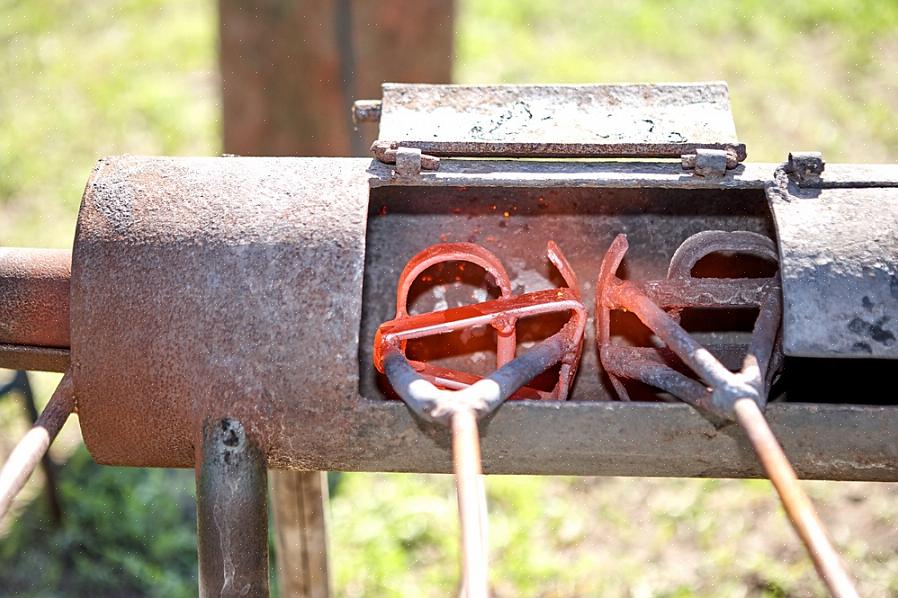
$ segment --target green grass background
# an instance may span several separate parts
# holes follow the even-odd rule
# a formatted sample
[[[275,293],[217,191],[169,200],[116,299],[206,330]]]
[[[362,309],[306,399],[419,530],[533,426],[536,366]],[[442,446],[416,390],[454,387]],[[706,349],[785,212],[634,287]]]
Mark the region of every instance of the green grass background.
[[[898,2],[798,0],[727,2],[464,0],[458,4],[456,81],[463,82],[567,82],[728,80],[738,129],[753,161],[781,161],[791,149],[819,149],[829,161],[892,162],[898,154]],[[99,0],[73,3],[60,0],[0,0],[0,245],[70,247],[82,188],[96,157],[119,153],[188,155],[220,153],[220,103],[216,66],[216,8],[209,0]],[[497,596],[814,596],[823,592],[766,481],[494,477],[488,479],[493,583]],[[62,462],[61,490],[67,515],[62,529],[48,533],[38,477],[19,502],[20,522],[0,530],[0,595],[190,596],[195,594],[195,533],[193,529],[192,472],[96,467],[79,445],[77,426],[70,423],[51,453]],[[331,543],[336,594],[343,596],[452,596],[457,584],[457,527],[451,479],[444,476],[342,475],[332,500]],[[866,596],[898,596],[898,484],[807,483]],[[23,412],[15,400],[0,401],[0,454],[24,431]],[[44,401],[57,377],[39,374],[34,380]]]

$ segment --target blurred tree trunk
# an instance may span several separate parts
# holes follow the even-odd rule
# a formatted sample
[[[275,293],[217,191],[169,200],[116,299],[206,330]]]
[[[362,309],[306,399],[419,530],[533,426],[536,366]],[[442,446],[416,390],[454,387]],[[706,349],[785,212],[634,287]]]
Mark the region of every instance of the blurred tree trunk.
[[[371,142],[376,138],[376,125],[363,125],[354,130],[349,111],[355,99],[379,99],[382,81],[433,83],[450,82],[452,61],[454,1],[428,0],[389,2],[365,0],[220,0],[220,59],[223,87],[223,132],[225,153],[244,155],[331,156],[366,155]],[[276,471],[272,473],[272,497],[277,541],[276,554],[281,596],[321,597],[329,595],[326,522],[327,481],[324,473]]]
[[[453,2],[438,0],[395,1],[355,0],[220,0],[220,10],[225,152],[238,154],[343,156],[366,153],[375,133],[374,128],[356,134],[349,116],[353,100],[380,98],[380,84],[386,81],[436,83],[450,81],[453,46]]]

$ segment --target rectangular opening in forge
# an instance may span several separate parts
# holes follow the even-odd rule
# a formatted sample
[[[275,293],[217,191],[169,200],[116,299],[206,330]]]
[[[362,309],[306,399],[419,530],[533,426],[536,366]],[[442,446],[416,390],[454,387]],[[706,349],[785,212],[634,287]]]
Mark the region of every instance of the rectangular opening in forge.
[[[437,243],[475,243],[495,255],[505,268],[513,295],[566,286],[561,276],[547,258],[547,244],[554,240],[575,272],[588,316],[580,366],[568,399],[575,401],[615,400],[617,396],[598,359],[594,321],[596,284],[600,265],[614,237],[626,233],[630,249],[617,273],[621,279],[639,281],[665,279],[673,252],[689,237],[703,231],[750,231],[776,240],[773,221],[762,189],[719,190],[697,189],[564,187],[538,188],[479,187],[388,187],[372,188],[369,204],[360,342],[360,395],[371,400],[391,399],[389,384],[373,365],[373,344],[377,326],[397,316],[397,283],[405,265],[419,252]],[[786,358],[772,388],[770,400],[873,404],[896,402],[875,389],[887,380],[889,362]],[[497,299],[501,291],[484,269],[471,263],[447,262],[423,270],[408,290],[407,311],[413,315]],[[496,369],[497,332],[489,325],[407,342],[406,356],[454,371],[483,376]],[[728,348],[719,356],[726,366],[736,370],[742,361],[737,348],[746,347],[758,309],[708,310],[699,308],[683,310],[680,323],[702,343]],[[700,260],[692,270],[692,276],[718,278],[769,277],[776,267],[755,257],[721,253]],[[519,320],[517,326],[517,355],[559,330],[569,316],[563,312]],[[659,340],[630,313],[615,311],[610,319],[613,343],[646,347],[657,346]],[[634,400],[668,399],[658,390],[627,382]],[[559,374],[557,366],[528,385],[539,391],[551,390]]]

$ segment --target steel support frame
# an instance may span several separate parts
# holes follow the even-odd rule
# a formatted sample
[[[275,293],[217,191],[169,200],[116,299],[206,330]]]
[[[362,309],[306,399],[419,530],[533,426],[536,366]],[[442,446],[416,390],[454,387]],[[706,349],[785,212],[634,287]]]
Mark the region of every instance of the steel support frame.
[[[269,590],[267,479],[265,455],[238,420],[226,418],[208,418],[204,423],[197,444],[196,491],[199,568],[199,596],[204,597],[268,596]]]

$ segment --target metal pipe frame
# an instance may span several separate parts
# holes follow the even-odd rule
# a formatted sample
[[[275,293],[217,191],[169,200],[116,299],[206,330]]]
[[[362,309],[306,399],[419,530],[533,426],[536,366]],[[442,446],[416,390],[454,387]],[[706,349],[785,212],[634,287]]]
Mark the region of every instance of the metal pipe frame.
[[[22,396],[31,424],[36,424],[39,418],[28,373],[20,370],[16,372],[12,380],[0,387],[0,398],[11,392],[18,391]],[[44,453],[41,463],[45,481],[45,493],[47,497],[52,522],[57,526],[62,522],[62,510],[57,489],[55,466],[48,453]]]
[[[204,597],[257,597],[268,596],[269,586],[267,475],[265,456],[239,421],[229,418],[210,418],[204,423],[197,445],[196,489],[199,575],[199,596]]]
[[[19,248],[0,248],[0,345],[12,345],[51,348],[68,348],[70,343],[69,320],[69,297],[71,270],[71,253],[66,250]]]

